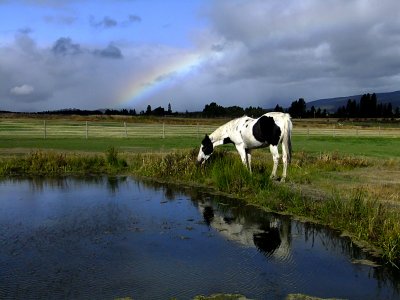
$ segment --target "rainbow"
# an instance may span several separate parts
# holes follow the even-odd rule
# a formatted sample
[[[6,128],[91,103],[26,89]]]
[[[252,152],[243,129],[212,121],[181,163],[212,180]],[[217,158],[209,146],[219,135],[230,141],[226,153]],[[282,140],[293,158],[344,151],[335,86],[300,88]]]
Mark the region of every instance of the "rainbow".
[[[173,59],[160,65],[156,68],[143,73],[139,78],[135,78],[130,81],[127,88],[123,92],[120,97],[118,102],[120,106],[128,104],[130,106],[137,105],[143,102],[162,89],[171,85],[179,79],[180,79],[191,74],[201,66],[203,62],[207,59],[208,55],[204,54],[204,52],[196,52],[194,53],[189,53],[179,56],[179,58]]]

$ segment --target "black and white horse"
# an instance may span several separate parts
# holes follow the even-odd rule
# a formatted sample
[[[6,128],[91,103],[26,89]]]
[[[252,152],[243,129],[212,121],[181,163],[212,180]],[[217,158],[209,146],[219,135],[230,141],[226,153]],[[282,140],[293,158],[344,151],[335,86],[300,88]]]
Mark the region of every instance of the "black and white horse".
[[[204,163],[210,156],[216,146],[230,143],[234,144],[241,157],[242,161],[251,173],[251,150],[269,146],[273,159],[274,164],[270,178],[276,178],[276,173],[280,156],[277,145],[282,144],[282,151],[283,171],[281,181],[285,181],[287,170],[287,166],[291,159],[291,140],[292,122],[289,114],[277,112],[271,112],[265,114],[259,118],[255,119],[245,116],[232,120],[216,129],[212,134],[206,135],[201,144],[198,156],[197,158],[198,162]]]

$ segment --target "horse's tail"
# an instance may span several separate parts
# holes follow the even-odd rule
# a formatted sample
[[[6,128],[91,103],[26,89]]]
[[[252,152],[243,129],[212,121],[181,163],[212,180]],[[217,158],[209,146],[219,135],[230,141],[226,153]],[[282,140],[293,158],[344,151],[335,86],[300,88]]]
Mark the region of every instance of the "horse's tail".
[[[287,155],[287,160],[289,164],[291,162],[292,152],[291,134],[292,132],[293,126],[292,124],[290,115],[287,113],[284,114],[283,142],[283,147],[287,148],[286,149]]]

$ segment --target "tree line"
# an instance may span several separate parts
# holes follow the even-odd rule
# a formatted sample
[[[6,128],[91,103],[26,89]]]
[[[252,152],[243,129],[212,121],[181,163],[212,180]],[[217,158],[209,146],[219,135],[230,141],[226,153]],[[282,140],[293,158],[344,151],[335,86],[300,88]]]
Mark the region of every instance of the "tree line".
[[[35,114],[47,115],[45,114],[58,115],[80,115],[84,116],[93,115],[114,115],[137,116],[166,116],[189,117],[197,117],[195,118],[204,117],[208,118],[223,117],[239,117],[244,115],[255,116],[261,115],[269,111],[260,107],[251,107],[244,108],[237,106],[225,107],[221,106],[214,102],[209,103],[211,104],[206,104],[202,111],[188,112],[190,111],[182,112],[173,112],[170,102],[166,110],[163,106],[159,106],[153,109],[149,104],[145,110],[143,110],[138,113],[135,109],[122,109],[86,110],[72,108],[57,110],[50,110],[38,112]],[[2,111],[5,113],[10,113],[7,111]]]
[[[385,118],[400,117],[400,109],[398,106],[394,111],[391,103],[378,103],[377,97],[375,93],[371,94],[364,94],[358,103],[356,100],[350,99],[347,102],[346,106],[339,107],[336,113],[336,117],[347,118]]]
[[[214,102],[205,105],[203,111],[191,112],[173,112],[169,102],[167,109],[160,106],[153,109],[149,104],[146,109],[137,113],[135,109],[119,109],[91,110],[69,109],[64,109],[53,111],[46,111],[38,112],[37,114],[74,115],[102,115],[151,116],[166,116],[189,117],[204,117],[208,118],[225,117],[239,117],[245,115],[256,117],[270,111],[285,112],[289,113],[294,118],[318,118],[327,117],[350,118],[400,118],[400,107],[393,108],[392,103],[379,103],[376,94],[372,94],[363,94],[359,102],[354,99],[348,99],[347,104],[340,107],[333,113],[329,113],[326,109],[316,108],[312,106],[308,110],[306,102],[303,97],[293,101],[289,107],[285,108],[277,104],[274,109],[266,109],[259,107],[250,106],[246,108],[235,106],[224,107]]]
[[[313,106],[307,110],[307,106],[305,100],[302,98],[292,102],[290,108],[284,109],[278,105],[275,107],[275,111],[284,111],[290,113],[293,118],[318,118],[330,116],[330,117],[345,118],[400,118],[400,107],[393,108],[392,103],[379,103],[378,99],[375,93],[371,94],[368,93],[361,96],[359,103],[354,99],[348,99],[347,104],[338,108],[336,112],[332,113],[328,113],[326,109],[322,110],[319,108],[317,109]]]
[[[290,114],[294,118],[318,118],[327,117],[350,118],[387,118],[400,117],[400,107],[393,109],[392,103],[379,103],[376,94],[364,94],[358,103],[355,99],[349,99],[346,106],[339,107],[335,113],[329,113],[326,109],[316,108],[312,105],[310,109],[307,109],[307,104],[303,97],[292,102],[288,108],[284,108],[278,104],[277,104],[273,110],[269,109],[269,110],[258,107],[256,108],[250,106],[250,107],[244,109],[237,106],[227,107],[223,107],[213,102],[206,105],[201,114],[206,117],[236,117],[244,115],[253,116],[259,116],[269,111],[286,112]]]

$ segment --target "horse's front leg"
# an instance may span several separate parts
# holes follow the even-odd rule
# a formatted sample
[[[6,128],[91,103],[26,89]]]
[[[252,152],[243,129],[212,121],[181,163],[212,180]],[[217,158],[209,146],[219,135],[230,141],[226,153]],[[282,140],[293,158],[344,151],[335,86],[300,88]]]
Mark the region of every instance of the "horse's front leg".
[[[250,170],[249,165],[247,153],[246,149],[241,145],[236,145],[236,148],[239,154],[244,165],[251,171],[251,168]]]
[[[251,150],[247,149],[244,151],[246,151],[246,155],[247,165],[250,172],[251,173],[252,173],[251,162]]]
[[[270,177],[271,179],[275,179],[280,156],[279,154],[278,147],[276,146],[270,145],[270,151],[272,155],[273,159],[273,163],[274,163],[272,171]]]

